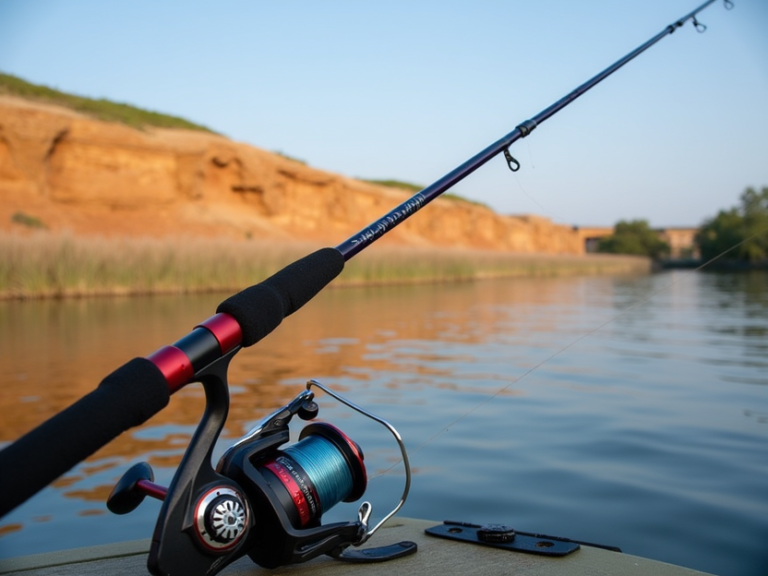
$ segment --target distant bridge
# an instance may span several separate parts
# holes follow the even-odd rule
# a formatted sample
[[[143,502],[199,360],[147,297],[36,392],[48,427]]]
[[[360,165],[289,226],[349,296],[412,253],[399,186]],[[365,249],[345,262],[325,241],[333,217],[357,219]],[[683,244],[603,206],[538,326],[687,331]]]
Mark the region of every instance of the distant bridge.
[[[692,227],[667,227],[654,229],[661,239],[668,243],[670,247],[670,258],[674,259],[691,258],[698,258],[699,254],[694,240],[698,228]],[[586,227],[574,226],[573,229],[578,233],[586,253],[596,253],[600,239],[614,233],[614,227]]]

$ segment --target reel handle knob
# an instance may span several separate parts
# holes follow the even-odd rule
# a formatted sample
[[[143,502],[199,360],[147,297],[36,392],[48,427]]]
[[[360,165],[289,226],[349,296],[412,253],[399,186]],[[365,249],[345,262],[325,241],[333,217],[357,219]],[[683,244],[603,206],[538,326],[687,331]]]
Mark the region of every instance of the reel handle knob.
[[[154,483],[154,476],[151,466],[145,462],[140,462],[129,469],[116,484],[107,500],[107,506],[110,511],[120,515],[129,513],[139,506],[146,496],[152,497],[164,501],[168,489]]]

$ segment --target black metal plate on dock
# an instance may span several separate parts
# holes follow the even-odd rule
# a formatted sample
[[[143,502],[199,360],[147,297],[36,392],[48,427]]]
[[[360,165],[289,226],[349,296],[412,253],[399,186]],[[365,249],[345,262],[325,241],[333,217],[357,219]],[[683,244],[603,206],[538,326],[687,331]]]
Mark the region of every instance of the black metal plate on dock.
[[[426,529],[425,533],[432,536],[498,548],[511,551],[558,557],[572,553],[581,547],[578,543],[561,538],[514,531],[510,528],[497,525],[483,526],[466,523],[446,521],[442,524]]]

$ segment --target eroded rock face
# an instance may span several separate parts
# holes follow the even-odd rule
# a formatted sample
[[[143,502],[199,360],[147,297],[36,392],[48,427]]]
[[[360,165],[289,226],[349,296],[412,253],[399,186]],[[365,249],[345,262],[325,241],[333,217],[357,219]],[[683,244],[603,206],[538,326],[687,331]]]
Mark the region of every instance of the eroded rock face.
[[[336,245],[405,200],[410,194],[317,170],[272,153],[218,136],[194,131],[155,129],[140,131],[116,124],[97,121],[65,109],[0,95],[0,229],[22,231],[22,225],[13,222],[13,215],[20,212],[41,220],[50,230],[79,234],[157,236],[181,235],[228,236],[235,238],[276,238],[308,240]],[[440,198],[385,236],[381,242],[408,245],[473,248],[533,253],[582,254],[584,246],[571,227],[556,225],[544,218],[502,216],[480,206]]]

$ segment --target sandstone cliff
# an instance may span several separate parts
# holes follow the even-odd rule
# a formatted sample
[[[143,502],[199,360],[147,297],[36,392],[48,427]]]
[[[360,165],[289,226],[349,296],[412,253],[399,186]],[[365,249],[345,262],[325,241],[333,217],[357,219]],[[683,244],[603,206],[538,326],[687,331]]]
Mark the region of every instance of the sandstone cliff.
[[[216,135],[186,130],[150,129],[139,131],[122,125],[97,121],[63,108],[31,102],[9,96],[0,97],[0,230],[23,232],[30,225],[19,222],[21,214],[35,219],[53,231],[69,231],[77,235],[128,236],[187,236],[192,235],[311,240],[336,245],[406,199],[409,193],[318,170],[269,152]],[[384,237],[381,242],[390,244],[471,248],[526,253],[583,254],[583,245],[571,227],[556,225],[544,218],[532,216],[501,216],[482,206],[441,198]]]

